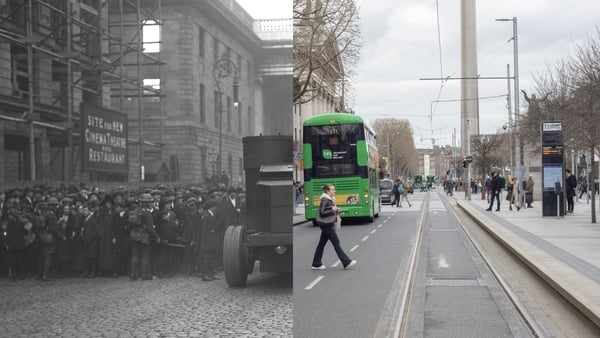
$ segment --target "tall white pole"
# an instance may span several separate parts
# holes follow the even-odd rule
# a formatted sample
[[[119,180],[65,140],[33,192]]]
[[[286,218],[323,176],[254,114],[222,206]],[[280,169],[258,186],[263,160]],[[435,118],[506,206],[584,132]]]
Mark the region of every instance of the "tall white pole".
[[[511,97],[510,74],[510,66],[511,65],[507,64],[507,100],[508,122],[508,128],[509,150],[509,162],[512,177],[515,177],[515,168],[513,159],[512,138],[512,133],[513,125],[512,118]]]
[[[520,121],[519,111],[520,113],[519,94],[519,90],[518,45],[517,20],[517,17],[512,17],[513,25],[513,32],[514,54],[514,78],[515,84],[514,93],[515,93],[514,97],[515,105],[514,103],[515,119],[515,152],[516,160],[515,164],[517,168],[518,182],[520,185],[523,179],[521,172],[522,163],[521,154],[520,129],[519,125]],[[519,189],[520,193],[520,200],[522,199],[524,193],[523,189]]]
[[[469,150],[469,146],[471,133],[479,135],[478,82],[475,78],[478,76],[477,59],[476,13],[476,4],[475,0],[461,0],[461,76],[463,79],[461,81],[461,154],[464,156],[470,155]],[[471,167],[469,164],[463,183],[465,190],[467,200],[471,199],[470,189],[466,188],[470,185]]]

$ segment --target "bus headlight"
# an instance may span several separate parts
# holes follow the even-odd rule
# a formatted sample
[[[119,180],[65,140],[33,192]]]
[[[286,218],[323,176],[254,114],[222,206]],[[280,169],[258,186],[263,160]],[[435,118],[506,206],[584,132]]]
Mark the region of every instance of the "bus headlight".
[[[365,194],[364,197],[364,199],[368,199],[369,195],[367,194]]]

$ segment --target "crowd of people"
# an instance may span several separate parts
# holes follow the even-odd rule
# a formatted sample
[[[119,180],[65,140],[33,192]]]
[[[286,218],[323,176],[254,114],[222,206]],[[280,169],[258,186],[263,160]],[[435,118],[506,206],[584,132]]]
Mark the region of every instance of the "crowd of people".
[[[0,277],[15,280],[33,278],[45,281],[70,277],[93,278],[99,276],[117,276],[128,275],[133,280],[171,277],[178,273],[202,278],[205,282],[218,279],[215,274],[222,263],[221,255],[224,235],[228,225],[244,224],[245,206],[245,195],[243,189],[220,185],[210,190],[206,187],[176,187],[160,185],[150,188],[129,191],[122,187],[109,192],[93,187],[88,189],[83,183],[79,187],[63,185],[59,187],[49,187],[42,185],[0,191],[1,228],[0,237]]]

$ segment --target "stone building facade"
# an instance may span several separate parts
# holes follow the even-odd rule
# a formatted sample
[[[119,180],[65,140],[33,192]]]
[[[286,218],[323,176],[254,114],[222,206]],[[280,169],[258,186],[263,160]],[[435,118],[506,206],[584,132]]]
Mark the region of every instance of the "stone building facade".
[[[232,184],[243,184],[242,137],[263,134],[291,134],[292,116],[291,92],[292,80],[292,20],[255,20],[234,0],[201,1],[143,0],[139,8],[118,8],[117,2],[102,0],[71,1],[73,15],[69,19],[56,8],[50,9],[32,0],[34,13],[48,21],[46,25],[33,24],[33,58],[31,72],[23,60],[28,47],[18,35],[27,36],[27,8],[21,2],[9,1],[5,9],[0,6],[0,17],[6,17],[22,4],[16,19],[4,20],[0,29],[0,164],[0,181],[42,180],[49,181],[88,180],[127,180],[138,183],[143,172],[145,181],[162,180],[202,183],[206,177],[224,170],[230,175]],[[129,169],[127,175],[89,173],[80,171],[79,109],[82,101],[127,114],[128,126]],[[217,60],[224,60],[229,72],[226,76],[214,76]],[[29,107],[28,78],[33,79],[32,117],[23,114]],[[85,21],[92,27],[85,41],[80,33],[87,29]],[[71,60],[53,61],[52,52]],[[65,39],[52,31],[70,35]],[[234,102],[234,82],[237,93],[237,102]],[[144,159],[140,161],[140,140]],[[145,51],[137,53],[138,43]],[[30,144],[32,128],[34,142]],[[68,39],[72,46],[65,48]],[[70,30],[58,27],[70,26]]]

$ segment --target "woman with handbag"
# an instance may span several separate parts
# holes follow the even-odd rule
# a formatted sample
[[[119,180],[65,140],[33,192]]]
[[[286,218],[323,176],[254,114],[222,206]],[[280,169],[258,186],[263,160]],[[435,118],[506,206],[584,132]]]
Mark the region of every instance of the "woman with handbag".
[[[322,258],[325,246],[327,241],[331,241],[337,254],[345,269],[354,265],[358,262],[349,258],[345,253],[341,247],[339,239],[334,228],[340,209],[336,206],[334,198],[335,196],[335,186],[328,184],[323,187],[324,194],[321,195],[320,204],[316,219],[321,231],[320,239],[315,252],[312,265],[312,269],[317,270],[321,270],[325,269],[325,265],[322,264]]]

